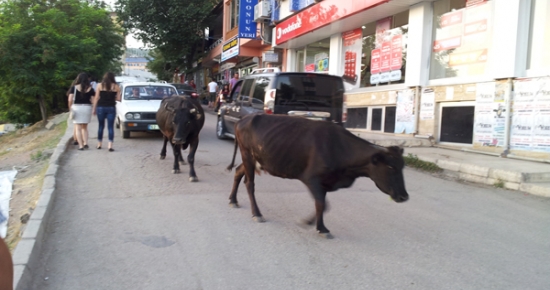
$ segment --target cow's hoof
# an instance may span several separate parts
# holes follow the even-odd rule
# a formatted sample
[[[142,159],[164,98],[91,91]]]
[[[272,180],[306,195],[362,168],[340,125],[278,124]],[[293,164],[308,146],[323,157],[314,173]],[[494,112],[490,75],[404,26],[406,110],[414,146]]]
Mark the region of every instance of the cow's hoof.
[[[172,170],[173,175],[174,174],[176,174],[180,173],[180,170],[179,169],[176,169]]]
[[[239,208],[240,207],[238,203],[229,203],[229,206],[232,208]]]
[[[161,154],[160,159],[160,160],[164,160],[166,157],[167,156],[162,156]]]
[[[335,237],[329,232],[327,233],[318,233],[320,237],[327,239],[332,239]]]
[[[193,177],[189,177],[189,181],[192,182],[198,182],[198,177],[194,176]]]
[[[258,223],[262,223],[266,221],[263,217],[264,216],[255,216],[251,219],[254,219],[252,220]]]

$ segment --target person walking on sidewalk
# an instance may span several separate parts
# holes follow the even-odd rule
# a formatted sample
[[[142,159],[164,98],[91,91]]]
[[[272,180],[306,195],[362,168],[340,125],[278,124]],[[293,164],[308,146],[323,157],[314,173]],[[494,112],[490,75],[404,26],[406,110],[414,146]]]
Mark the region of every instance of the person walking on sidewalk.
[[[208,105],[209,108],[213,108],[215,107],[215,103],[216,97],[218,90],[218,84],[212,79],[210,79],[210,81],[208,84],[209,91],[210,95],[210,97]]]
[[[120,89],[116,83],[114,74],[111,72],[107,72],[104,76],[102,82],[97,85],[97,90],[95,94],[93,105],[93,115],[97,114],[99,126],[98,127],[98,140],[97,149],[101,149],[102,145],[103,133],[105,125],[105,119],[107,119],[108,137],[109,142],[108,145],[108,149],[110,152],[114,151],[113,147],[114,135],[114,124],[116,113],[116,101],[120,101],[121,98]]]
[[[88,123],[90,123],[92,114],[92,100],[95,94],[95,92],[91,86],[88,77],[86,73],[80,73],[77,78],[76,84],[71,88],[71,92],[68,100],[69,106],[73,113],[73,122],[77,128],[76,135],[79,146],[79,150],[88,149]]]
[[[235,71],[234,76],[230,81],[229,91],[230,90],[235,86],[235,85],[239,79],[239,74],[240,73],[236,72]]]

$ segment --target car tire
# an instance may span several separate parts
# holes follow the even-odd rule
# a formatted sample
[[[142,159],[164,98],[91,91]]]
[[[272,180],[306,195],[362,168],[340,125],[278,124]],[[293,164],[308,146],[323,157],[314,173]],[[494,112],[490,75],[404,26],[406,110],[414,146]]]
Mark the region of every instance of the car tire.
[[[122,124],[119,125],[121,133],[123,139],[127,139],[130,138],[130,131],[124,130],[124,129],[122,125]]]
[[[226,133],[225,129],[225,125],[222,116],[218,116],[218,118],[216,128],[216,135],[218,139],[227,139],[226,135],[224,134]]]

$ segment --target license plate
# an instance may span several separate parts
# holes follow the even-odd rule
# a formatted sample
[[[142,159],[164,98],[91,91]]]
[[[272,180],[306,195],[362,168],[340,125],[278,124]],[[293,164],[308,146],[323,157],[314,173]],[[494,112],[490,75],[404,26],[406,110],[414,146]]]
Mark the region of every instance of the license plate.
[[[153,125],[148,125],[148,129],[151,130],[159,130],[159,126],[156,124],[151,124]]]

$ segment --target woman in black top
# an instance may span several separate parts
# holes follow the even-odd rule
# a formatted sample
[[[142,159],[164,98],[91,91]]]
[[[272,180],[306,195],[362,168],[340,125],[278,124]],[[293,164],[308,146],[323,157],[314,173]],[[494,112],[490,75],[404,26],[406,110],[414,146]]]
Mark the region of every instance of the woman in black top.
[[[94,101],[93,113],[97,115],[99,124],[98,131],[98,140],[97,149],[101,149],[102,145],[103,133],[105,125],[105,119],[107,119],[108,137],[109,142],[108,147],[110,152],[115,151],[112,147],[114,139],[114,123],[116,115],[116,101],[120,101],[120,88],[116,83],[114,74],[111,72],[107,72],[104,76],[102,82],[98,84]]]
[[[94,90],[90,85],[88,77],[86,73],[80,73],[77,78],[76,83],[70,90],[71,92],[68,100],[69,106],[73,112],[73,122],[76,127],[76,135],[79,146],[79,150],[87,149],[88,147],[87,140],[88,142],[88,124],[91,120],[92,110],[92,99],[95,94]]]

